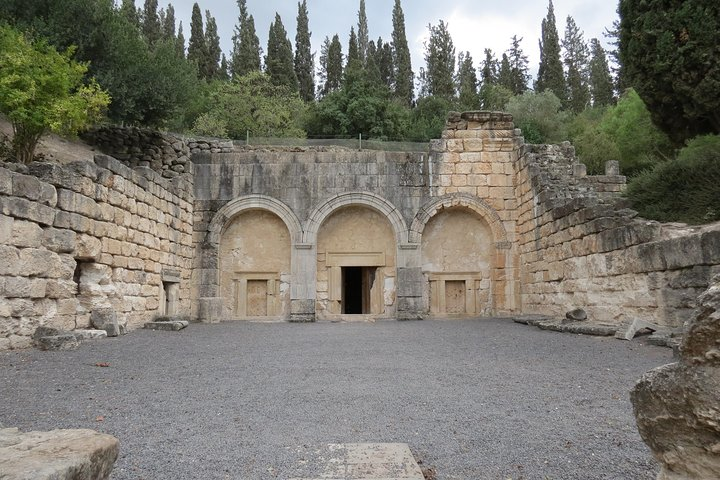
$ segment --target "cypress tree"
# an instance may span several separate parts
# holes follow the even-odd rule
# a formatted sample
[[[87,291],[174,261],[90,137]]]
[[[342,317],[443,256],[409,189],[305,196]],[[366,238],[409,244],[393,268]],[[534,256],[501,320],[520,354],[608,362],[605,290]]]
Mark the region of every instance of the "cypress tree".
[[[513,76],[511,70],[510,62],[507,53],[503,53],[499,66],[498,74],[497,79],[497,84],[502,86],[506,88],[512,92],[514,84],[513,80]]]
[[[191,30],[187,53],[187,57],[189,61],[194,61],[198,67],[198,73],[201,78],[207,78],[205,75],[207,71],[208,49],[204,32],[202,16],[198,3],[194,3],[192,11],[191,22]]]
[[[164,17],[162,24],[162,38],[169,40],[175,40],[176,36],[176,21],[175,12],[174,8],[172,4],[168,4]]]
[[[205,35],[206,39],[206,43],[208,50],[208,55],[206,65],[205,78],[209,79],[213,79],[217,77],[219,72],[219,66],[222,52],[220,46],[220,41],[217,30],[217,26],[215,18],[211,15],[210,11],[206,9],[206,31]]]
[[[458,99],[463,108],[472,110],[479,108],[478,81],[476,71],[473,64],[473,60],[469,52],[461,52],[458,56],[458,72],[457,79]]]
[[[528,61],[527,57],[520,46],[522,38],[518,39],[516,35],[512,37],[512,44],[510,50],[508,50],[508,57],[510,68],[512,90],[515,95],[522,95],[528,88],[528,83],[530,79]]]
[[[181,21],[178,27],[178,31],[175,43],[177,55],[182,58],[185,58],[185,40],[183,32],[183,26]]]
[[[320,63],[320,70],[319,74],[322,81],[322,85],[320,89],[321,97],[339,89],[342,83],[343,73],[343,62],[342,47],[338,36],[336,33],[331,40],[326,37],[321,48]]]
[[[140,29],[140,17],[139,12],[135,5],[134,0],[123,0],[120,8],[120,12],[123,17],[127,19],[129,23],[139,29]]]
[[[597,38],[592,38],[591,43],[590,76],[590,88],[594,106],[607,106],[613,104],[613,83],[608,64],[605,51]]]
[[[498,82],[498,62],[492,50],[486,48],[484,51],[485,57],[482,63],[481,72],[481,79],[483,86],[487,86],[495,84]]]
[[[567,76],[568,96],[567,105],[573,112],[578,113],[584,110],[590,104],[590,94],[588,82],[588,49],[583,37],[583,34],[577,26],[573,18],[568,15],[565,37],[562,43],[565,53],[565,63],[567,70]]]
[[[358,13],[358,26],[357,39],[359,60],[364,67],[368,58],[369,37],[368,24],[365,5],[365,0],[360,0],[360,5]]]
[[[381,76],[378,64],[377,63],[377,50],[375,42],[371,40],[368,44],[368,48],[366,54],[367,55],[366,59],[365,72],[367,73],[367,77],[370,82],[375,85],[379,85],[382,84]]]
[[[272,83],[279,86],[282,85],[289,87],[292,91],[298,91],[298,82],[294,70],[292,45],[282,22],[280,15],[276,13],[274,22],[271,23],[268,38],[267,55],[265,58],[266,71],[270,77]]]
[[[539,42],[540,52],[540,63],[536,82],[535,83],[535,92],[540,93],[546,90],[552,91],[561,101],[565,101],[567,94],[562,61],[559,35],[557,30],[556,21],[552,0],[549,3],[547,16],[542,20],[541,27],[541,38]]]
[[[305,101],[313,101],[315,92],[314,73],[314,56],[311,52],[311,33],[309,30],[309,23],[307,5],[307,1],[303,0],[302,3],[298,3],[298,7],[297,26],[295,42],[295,53],[294,68],[298,83],[300,95]]]
[[[254,20],[252,15],[248,15],[246,0],[238,0],[237,2],[240,12],[238,22],[235,27],[235,32],[233,36],[233,49],[230,62],[230,71],[233,77],[239,77],[253,71],[259,71],[261,66],[261,49],[259,39],[256,33]]]
[[[230,79],[229,72],[229,68],[227,60],[225,55],[223,52],[220,64],[220,68],[216,77],[219,80],[223,81],[227,81]]]
[[[362,65],[359,52],[358,40],[353,26],[351,28],[349,39],[348,53],[347,57],[346,70],[355,69],[360,68]]]
[[[452,39],[445,22],[441,20],[437,26],[428,25],[430,36],[428,41],[425,45],[425,53],[426,69],[423,73],[422,77],[424,92],[428,95],[435,96],[450,100],[455,97],[455,48]]]
[[[391,90],[393,89],[395,82],[394,76],[393,53],[391,45],[388,43],[383,42],[382,37],[379,37],[377,43],[376,61],[379,71],[381,82]]]
[[[414,94],[414,87],[413,83],[414,77],[411,64],[411,57],[406,36],[404,15],[401,4],[401,0],[395,0],[392,17],[393,28],[392,37],[392,44],[395,73],[394,77],[395,83],[395,96],[400,99],[408,106],[412,105]]]
[[[162,35],[162,30],[158,15],[158,0],[145,0],[142,16],[142,31],[143,35],[150,46],[155,45]]]

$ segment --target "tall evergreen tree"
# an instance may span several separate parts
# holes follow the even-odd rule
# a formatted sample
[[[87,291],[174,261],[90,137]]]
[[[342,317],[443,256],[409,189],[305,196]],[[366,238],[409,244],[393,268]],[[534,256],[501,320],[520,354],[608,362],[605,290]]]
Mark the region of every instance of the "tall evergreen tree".
[[[469,52],[461,52],[458,56],[458,72],[457,79],[458,99],[461,105],[467,109],[475,109],[479,108],[478,80],[472,57]]]
[[[161,27],[162,31],[162,38],[168,40],[176,40],[176,21],[175,12],[174,8],[172,4],[168,4],[163,20]]]
[[[217,77],[219,73],[219,69],[222,52],[220,46],[220,41],[217,29],[217,24],[215,19],[211,14],[209,10],[206,10],[206,31],[205,35],[208,54],[206,65],[205,77],[208,79],[213,79]]]
[[[336,33],[331,40],[326,37],[321,48],[320,63],[320,71],[319,73],[322,83],[319,94],[323,96],[337,90],[341,87],[343,75],[343,56],[341,43]]]
[[[150,46],[155,45],[162,35],[162,30],[158,14],[158,0],[145,0],[142,15],[142,31],[143,35]]]
[[[514,85],[514,81],[511,69],[509,57],[508,57],[507,53],[503,53],[499,66],[498,71],[497,84],[506,88],[512,92]]]
[[[224,53],[223,53],[221,58],[220,67],[216,78],[221,81],[226,81],[230,80],[229,71],[229,67],[227,59]]]
[[[357,38],[359,59],[363,66],[365,65],[368,57],[369,35],[367,15],[366,16],[365,0],[360,0],[360,5],[358,13],[358,25]]]
[[[196,63],[198,67],[198,73],[201,78],[206,78],[208,58],[208,49],[204,32],[202,14],[198,3],[194,3],[192,11],[190,33],[190,37],[187,52],[187,59]]]
[[[233,49],[230,62],[230,72],[234,78],[245,75],[250,72],[255,71],[259,71],[261,67],[261,49],[259,39],[256,33],[255,25],[253,16],[248,14],[246,0],[236,0],[240,11],[238,22],[235,27],[235,31],[233,37]]]
[[[412,105],[414,94],[414,76],[411,64],[411,57],[406,36],[404,15],[401,4],[401,0],[395,0],[392,17],[393,28],[392,35],[392,43],[395,72],[394,78],[395,82],[395,96],[402,100],[408,106]]]
[[[177,55],[182,58],[185,58],[185,39],[183,31],[183,26],[182,21],[179,23],[178,30],[176,40],[175,42]]]
[[[498,62],[492,50],[486,48],[484,51],[485,57],[482,63],[481,72],[481,81],[483,86],[495,85],[498,81]]]
[[[123,17],[127,19],[129,23],[139,29],[140,27],[140,15],[138,9],[136,8],[134,0],[123,0],[120,8],[120,12]]]
[[[346,71],[352,69],[356,69],[361,67],[362,65],[359,51],[358,40],[353,26],[351,28],[349,39],[348,53],[347,58],[346,67]]]
[[[552,0],[549,3],[547,16],[542,20],[541,27],[541,38],[539,42],[540,52],[540,61],[538,73],[535,85],[535,92],[540,93],[546,90],[552,91],[561,101],[565,101],[567,94],[561,52],[560,42]]]
[[[269,75],[272,83],[278,86],[285,85],[293,91],[298,91],[298,82],[294,69],[292,45],[282,22],[280,15],[276,12],[275,20],[271,23],[268,38],[267,54],[265,58],[265,65],[267,74]]]
[[[449,100],[455,97],[455,48],[446,23],[440,19],[438,26],[428,25],[430,36],[425,45],[425,55],[426,69],[422,74],[423,90],[427,95],[443,98]]]
[[[515,95],[520,95],[527,91],[530,78],[529,72],[529,62],[520,45],[522,38],[518,39],[516,35],[512,37],[512,43],[511,47],[508,51],[508,59],[510,68],[511,82],[510,88]]]
[[[619,51],[620,45],[620,20],[615,20],[611,28],[605,28],[604,37],[608,39],[613,48],[606,52],[612,60],[611,72],[614,76],[614,84],[615,90],[621,94],[631,87],[625,74],[625,69],[621,60]]]
[[[395,83],[395,74],[393,60],[393,54],[392,47],[389,43],[383,42],[382,37],[379,37],[377,42],[376,63],[378,67],[381,81],[388,89],[393,90]]]
[[[367,77],[368,81],[373,85],[379,85],[383,84],[379,68],[377,61],[377,48],[375,42],[371,40],[368,44],[368,48],[366,54],[365,70]]]
[[[567,70],[568,99],[567,104],[568,108],[574,112],[578,113],[585,109],[590,103],[590,94],[588,82],[588,49],[583,37],[583,33],[577,26],[573,18],[568,15],[564,41],[562,43],[565,53],[564,59]]]
[[[606,53],[602,46],[596,37],[591,40],[591,56],[589,69],[590,71],[590,88],[594,106],[607,106],[612,104],[614,95],[612,78],[607,60]]]
[[[297,25],[295,41],[295,59],[294,67],[296,76],[298,80],[299,91],[301,98],[306,101],[312,101],[315,95],[314,70],[314,56],[311,52],[311,33],[309,30],[309,24],[307,4],[307,0],[303,0],[302,3],[298,2],[298,8]]]

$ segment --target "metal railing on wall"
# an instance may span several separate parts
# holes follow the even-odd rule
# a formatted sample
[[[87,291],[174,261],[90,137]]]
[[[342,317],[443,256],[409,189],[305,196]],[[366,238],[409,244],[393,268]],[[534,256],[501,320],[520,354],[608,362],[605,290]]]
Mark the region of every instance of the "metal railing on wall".
[[[360,136],[356,138],[346,137],[321,137],[297,138],[253,136],[250,134],[243,140],[234,140],[233,143],[239,146],[262,146],[301,147],[341,147],[353,150],[393,151],[400,152],[427,152],[429,148],[429,142],[417,142],[395,141],[376,139],[367,139]]]

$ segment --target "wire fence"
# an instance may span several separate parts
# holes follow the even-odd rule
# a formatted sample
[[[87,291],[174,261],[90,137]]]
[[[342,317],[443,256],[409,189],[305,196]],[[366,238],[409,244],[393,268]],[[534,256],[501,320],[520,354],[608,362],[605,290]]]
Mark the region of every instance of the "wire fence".
[[[418,142],[392,141],[372,139],[365,139],[359,136],[356,138],[342,137],[322,138],[293,138],[271,137],[262,137],[248,136],[246,140],[234,140],[233,143],[239,146],[271,146],[294,147],[341,147],[353,150],[366,150],[383,151],[406,152],[427,152],[429,148],[429,142]]]

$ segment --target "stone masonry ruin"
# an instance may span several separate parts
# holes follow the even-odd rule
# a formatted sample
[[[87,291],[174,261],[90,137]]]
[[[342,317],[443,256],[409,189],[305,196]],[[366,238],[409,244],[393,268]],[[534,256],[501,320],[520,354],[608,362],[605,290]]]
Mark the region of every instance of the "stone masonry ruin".
[[[621,196],[625,183],[615,162],[608,162],[605,175],[589,176],[570,145],[527,145],[507,114],[484,112],[451,113],[441,139],[431,141],[427,153],[236,147],[229,141],[189,139],[135,129],[103,128],[85,136],[107,154],[86,162],[0,166],[0,350],[31,346],[33,332],[41,326],[67,330],[90,327],[93,312],[114,312],[120,325],[132,330],[160,316],[182,315],[204,322],[245,319],[300,321],[392,318],[403,319],[533,314],[558,315],[582,307],[593,321],[617,325],[637,319],[671,328],[680,327],[715,274],[720,273],[720,226],[690,228],[639,219]]]

